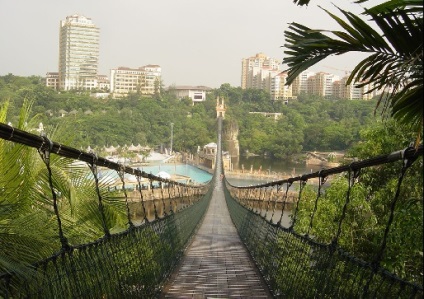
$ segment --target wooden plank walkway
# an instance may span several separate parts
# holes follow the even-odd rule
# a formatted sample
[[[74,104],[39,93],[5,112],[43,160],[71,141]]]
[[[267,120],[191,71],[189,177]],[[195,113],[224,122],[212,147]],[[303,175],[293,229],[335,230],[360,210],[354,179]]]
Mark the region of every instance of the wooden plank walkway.
[[[181,264],[165,287],[161,298],[272,298],[261,276],[240,239],[230,217],[225,200],[221,182],[218,177],[211,201],[203,222],[187,250]]]

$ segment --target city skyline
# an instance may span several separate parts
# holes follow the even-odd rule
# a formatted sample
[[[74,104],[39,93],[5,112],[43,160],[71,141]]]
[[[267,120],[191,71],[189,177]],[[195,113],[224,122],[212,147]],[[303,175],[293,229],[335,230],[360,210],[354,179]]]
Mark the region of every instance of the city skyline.
[[[241,59],[261,52],[268,56],[282,61],[284,57],[284,32],[290,22],[299,22],[312,28],[329,29],[337,29],[323,10],[318,9],[317,5],[336,11],[329,1],[313,0],[308,8],[297,6],[288,0],[270,0],[265,6],[259,2],[235,0],[229,3],[222,1],[203,3],[193,0],[184,0],[176,2],[165,0],[152,3],[140,3],[134,0],[129,0],[124,4],[105,0],[102,4],[77,0],[66,5],[50,0],[45,0],[42,5],[30,2],[18,1],[4,2],[0,14],[0,24],[4,29],[1,35],[3,43],[0,49],[0,75],[12,74],[20,76],[45,76],[47,72],[58,71],[59,49],[59,22],[70,15],[79,14],[92,19],[100,29],[99,74],[110,76],[110,70],[122,66],[134,68],[149,64],[161,65],[162,71],[162,78],[164,85],[201,85],[217,88],[225,82],[233,86],[241,86]],[[362,57],[347,56],[329,58],[310,70],[341,74],[345,71],[351,70]],[[345,0],[337,4],[342,8],[361,11],[360,7]],[[287,66],[281,65],[279,69],[284,70]]]

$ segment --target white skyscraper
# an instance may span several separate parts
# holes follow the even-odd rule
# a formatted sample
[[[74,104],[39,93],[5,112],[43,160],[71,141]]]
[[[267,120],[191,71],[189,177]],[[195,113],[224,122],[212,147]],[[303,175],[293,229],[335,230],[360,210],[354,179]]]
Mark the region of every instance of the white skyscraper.
[[[77,89],[92,89],[97,87],[97,80],[99,53],[99,28],[95,26],[91,19],[80,15],[73,15],[68,17],[60,22],[59,57],[59,88],[64,90]]]

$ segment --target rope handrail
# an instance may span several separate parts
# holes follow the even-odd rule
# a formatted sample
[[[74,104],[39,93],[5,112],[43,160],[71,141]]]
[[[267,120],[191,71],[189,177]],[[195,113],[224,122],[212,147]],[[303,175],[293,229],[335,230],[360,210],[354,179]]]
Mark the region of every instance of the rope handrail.
[[[268,284],[274,296],[278,298],[315,298],[319,297],[338,298],[423,298],[422,271],[420,267],[423,258],[411,251],[407,260],[401,260],[411,269],[408,277],[404,277],[394,270],[390,271],[382,263],[396,259],[398,246],[394,237],[405,238],[398,235],[403,227],[402,216],[411,218],[411,206],[417,221],[414,232],[419,240],[422,235],[422,184],[422,159],[417,163],[418,158],[423,156],[423,144],[416,148],[410,147],[384,155],[308,174],[268,183],[246,186],[235,186],[226,178],[225,195],[232,219],[242,239],[255,262]],[[414,242],[408,230],[408,245],[414,245],[414,252],[422,252],[421,240]],[[286,223],[282,223],[283,215],[289,201],[292,215],[286,216]],[[406,180],[406,170],[410,170],[414,180]],[[298,190],[289,191],[295,181],[299,183]],[[393,248],[390,256],[385,260],[390,242]],[[317,184],[308,184],[309,179],[318,178]],[[273,219],[278,204],[280,216]],[[380,180],[373,178],[379,173],[385,173]],[[396,229],[399,233],[392,237],[390,233]],[[403,186],[405,182],[409,182],[409,186]],[[376,203],[373,211],[372,201]],[[267,212],[272,209],[271,217]]]
[[[17,161],[13,163],[20,175],[6,179],[0,172],[0,181],[5,184],[0,187],[0,209],[10,198],[14,204],[20,200],[19,188],[15,188],[13,181],[17,179],[23,180],[19,185],[27,185],[26,176],[21,176],[22,171],[31,171],[32,164],[21,168],[22,159],[29,153],[26,148],[36,149],[44,164],[32,187],[27,191],[39,193],[42,203],[33,201],[32,195],[26,196],[31,198],[29,213],[34,209],[43,210],[49,223],[54,216],[57,223],[50,223],[46,242],[52,243],[52,254],[36,254],[38,258],[29,256],[22,262],[17,261],[6,267],[2,264],[0,275],[0,298],[101,298],[105,297],[122,298],[152,298],[159,294],[163,284],[183,255],[184,250],[204,215],[212,194],[212,180],[204,184],[187,184],[156,176],[106,159],[50,140],[45,136],[40,136],[0,123],[0,138],[6,141],[0,143],[2,158],[7,159],[10,152],[19,152],[19,156],[10,156]],[[71,188],[79,188],[81,181],[86,181],[83,200],[89,205],[88,214],[92,219],[88,226],[84,227],[88,221],[87,214],[82,213],[82,219],[71,219],[66,208],[70,206],[64,198],[71,199]],[[109,183],[110,177],[101,182],[99,167],[107,168],[116,172],[118,185],[112,188]],[[133,174],[137,180],[131,199],[131,207],[124,174]],[[69,165],[74,160],[86,162],[88,169],[61,168],[60,160],[64,161],[64,165]],[[60,183],[62,174],[74,173],[77,178],[74,185],[70,176],[66,180],[66,195],[62,194]],[[77,226],[83,227],[82,231],[89,231],[95,240],[71,234]],[[11,238],[0,241],[6,249],[13,238],[17,238],[17,244],[21,243],[22,236],[18,233],[11,231]],[[140,204],[142,209],[141,223],[135,224],[133,218],[137,219],[137,208]],[[126,227],[124,220],[114,222],[119,214],[126,215]],[[13,217],[3,214],[6,224],[14,221]],[[141,178],[146,178],[149,184],[145,190],[141,183]],[[52,242],[57,236],[60,241],[60,248],[56,248],[56,242]],[[68,159],[54,159],[52,154]],[[151,220],[147,214],[154,212],[154,216]],[[0,168],[7,174],[10,169]],[[0,261],[9,260],[9,254],[5,258]],[[16,147],[11,144],[19,144],[23,147]],[[20,212],[18,218],[23,217],[24,213]],[[106,176],[112,176],[112,172],[107,172]],[[115,189],[120,183],[122,189]],[[36,155],[31,155],[32,159],[37,159]],[[167,186],[168,192],[163,191]],[[73,237],[75,242],[70,241]]]
[[[372,158],[360,161],[353,162],[347,165],[343,165],[336,167],[326,169],[322,169],[318,171],[298,176],[266,183],[247,186],[239,186],[233,185],[229,182],[227,183],[231,186],[241,189],[246,189],[279,186],[286,183],[291,183],[299,181],[306,181],[313,178],[320,178],[326,177],[330,175],[338,174],[352,170],[356,171],[361,169],[401,160],[405,158],[408,159],[421,156],[423,155],[423,145],[421,144],[418,148],[408,147],[402,150],[396,151],[386,155],[382,155]]]
[[[0,122],[0,138],[17,143],[18,143],[41,150],[49,149],[50,152],[63,157],[70,158],[88,163],[93,163],[93,153],[85,152],[63,144],[52,141],[50,145],[43,136],[39,136],[16,128]],[[187,185],[193,188],[202,188],[202,185],[187,184],[170,180],[148,173],[132,167],[111,161],[105,158],[96,156],[95,165],[118,171],[122,171],[129,174],[167,183],[171,182],[176,185],[186,186]]]
[[[216,163],[221,163],[209,185],[190,185],[165,179],[144,172],[50,140],[44,136],[38,136],[0,123],[0,138],[37,149],[48,171],[47,178],[58,223],[58,227],[62,249],[43,260],[32,263],[29,268],[32,272],[29,277],[22,277],[12,272],[0,273],[0,298],[50,298],[60,296],[65,298],[142,297],[155,297],[160,291],[160,287],[178,261],[206,210],[213,191],[218,169],[222,169],[222,151],[218,152]],[[271,289],[275,297],[346,297],[409,298],[422,297],[423,290],[422,285],[403,280],[381,266],[381,261],[387,246],[389,233],[393,222],[396,204],[400,196],[400,190],[406,171],[418,157],[423,156],[423,149],[421,144],[417,149],[408,148],[385,155],[283,180],[252,186],[233,186],[225,178],[224,191],[232,219],[243,241]],[[403,164],[398,180],[395,194],[388,205],[388,219],[382,239],[371,262],[366,262],[362,259],[351,255],[340,246],[341,228],[347,221],[357,180],[362,169],[402,160]],[[71,245],[62,229],[59,214],[56,209],[58,191],[55,187],[55,175],[50,168],[50,153],[64,157],[86,162],[92,172],[101,224],[105,235],[95,241]],[[334,217],[332,222],[336,232],[329,243],[318,240],[314,232],[320,203],[325,195],[325,184],[330,175],[348,173],[348,182],[345,200],[340,203],[340,216]],[[121,180],[124,195],[121,199],[125,204],[129,227],[124,231],[112,233],[104,216],[103,195],[99,188],[97,165],[116,171]],[[125,188],[124,172],[135,175],[137,179],[140,203],[144,212],[144,222],[140,225],[134,225],[131,219],[128,198]],[[305,199],[310,196],[307,183],[311,178],[319,178],[318,192],[312,196],[310,217],[305,222],[299,210]],[[289,190],[295,181],[299,183],[298,193],[291,224],[287,229],[282,223],[282,219],[292,195]],[[145,195],[151,195],[156,220],[150,222],[146,216]],[[140,177],[147,178],[151,188],[151,193],[142,194],[140,182]],[[153,180],[160,183],[159,198],[156,204]],[[218,118],[218,150],[221,145],[221,118]],[[295,227],[299,222],[306,227],[303,233],[296,231]],[[176,197],[180,197],[182,209],[177,209]],[[164,217],[157,216],[162,207]],[[274,214],[280,204],[280,215]],[[168,192],[161,188],[167,183]],[[277,223],[273,222],[274,215],[279,219]],[[191,200],[190,195],[199,198]],[[174,196],[171,196],[171,184]],[[191,195],[189,189],[194,191]]]

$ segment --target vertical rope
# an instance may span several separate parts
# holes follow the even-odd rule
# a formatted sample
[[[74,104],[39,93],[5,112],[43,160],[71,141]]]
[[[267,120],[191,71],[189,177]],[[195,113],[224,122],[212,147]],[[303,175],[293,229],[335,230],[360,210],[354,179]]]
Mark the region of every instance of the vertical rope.
[[[369,290],[370,285],[373,278],[379,266],[386,248],[388,235],[394,218],[394,214],[397,202],[399,198],[401,187],[405,174],[407,170],[413,163],[418,157],[415,157],[408,159],[404,157],[406,149],[402,152],[403,164],[399,176],[395,195],[390,205],[390,212],[388,221],[386,225],[384,233],[382,242],[378,251],[374,259],[371,264],[373,271],[364,288],[364,297],[367,297]]]
[[[97,162],[98,159],[96,154],[92,153],[93,159],[88,165],[94,177],[95,184],[97,196],[98,196],[98,207],[101,215],[102,223],[103,228],[105,236],[109,238],[111,235],[107,225],[102,198],[99,185]]]
[[[178,186],[178,191],[180,199],[182,196],[181,191],[182,187],[180,186]]]
[[[173,184],[172,183],[168,183],[168,196],[170,208],[170,214],[174,213],[172,201],[171,190],[171,184],[173,188]]]
[[[348,173],[348,188],[346,196],[346,199],[342,210],[342,214],[339,221],[336,235],[335,236],[332,241],[332,251],[337,246],[338,242],[341,232],[342,224],[345,218],[346,214],[347,208],[350,202],[350,197],[352,189],[360,172],[360,170],[353,170],[351,164],[351,166]]]
[[[266,187],[263,187],[259,189],[258,203],[259,211],[258,211],[261,216],[262,214],[262,213],[264,201],[266,189]]]
[[[146,210],[142,188],[141,182],[140,175],[137,174],[136,177],[138,185],[138,189],[140,194],[141,202],[143,210],[144,218],[144,220],[147,224],[149,221],[147,215]]]
[[[239,194],[238,200],[244,207],[245,205],[245,195],[247,191],[243,189],[236,189]]]
[[[289,188],[291,187],[292,183],[293,182],[287,182],[286,185],[286,190],[284,195],[283,196],[282,207],[281,214],[280,218],[278,222],[278,225],[282,225],[281,224],[285,209],[285,207],[287,200]]]
[[[125,175],[124,168],[121,164],[120,170],[118,171],[117,172],[121,180],[122,184],[122,189],[124,194],[126,207],[127,212],[127,216],[128,222],[130,228],[134,227],[134,225],[131,219],[130,209],[128,199],[128,197],[125,185]]]
[[[276,193],[273,203],[272,213],[271,215],[270,222],[273,223],[273,219],[275,212],[277,204],[278,198],[278,194],[281,189],[282,185],[277,185],[276,188]]]
[[[57,220],[59,237],[61,244],[61,248],[66,251],[70,249],[70,246],[67,239],[64,235],[60,216],[57,201],[57,195],[54,189],[52,174],[52,171],[50,163],[50,154],[53,147],[52,141],[45,136],[42,136],[43,140],[44,140],[42,146],[38,150],[38,152],[46,166],[48,173],[48,179],[49,185],[52,195],[54,212]],[[43,145],[47,145],[48,146],[43,146]]]
[[[265,213],[264,218],[267,219],[268,212],[270,207],[270,203],[273,197],[274,188],[272,186],[268,196],[267,197],[267,201]]]
[[[155,200],[154,190],[153,179],[151,178],[149,178],[149,181],[151,190],[152,200],[154,208],[154,213],[155,219],[158,219],[159,218],[156,205]]]
[[[319,183],[316,200],[315,201],[314,209],[311,216],[310,221],[309,227],[307,231],[306,235],[309,235],[310,231],[311,230],[313,225],[313,221],[315,214],[317,210],[318,205],[318,201],[321,196],[321,188],[322,186],[325,182],[327,178],[320,175],[319,176]]]
[[[295,225],[297,218],[298,211],[299,205],[300,202],[302,198],[302,194],[303,190],[306,185],[307,181],[306,180],[302,180],[300,181],[299,182],[299,189],[298,198],[295,209],[292,219],[292,222],[290,227],[288,228],[292,231]]]
[[[335,275],[337,275],[336,271],[332,271],[336,266],[337,261],[337,257],[335,257],[335,253],[338,245],[339,238],[341,234],[343,222],[346,216],[347,209],[350,202],[350,198],[352,190],[358,176],[359,176],[360,170],[354,170],[351,163],[349,168],[348,175],[348,189],[346,193],[345,202],[343,206],[341,215],[338,224],[337,231],[330,244],[329,245],[328,261],[324,262],[326,265],[328,272],[322,278],[328,281],[332,281]],[[323,283],[324,286],[322,290],[323,293],[331,292],[332,285],[327,283]]]
[[[164,217],[167,216],[166,207],[164,197],[165,197],[164,194],[164,183],[166,182],[160,181],[159,184],[160,186],[161,198],[163,206],[163,215]]]
[[[181,206],[181,201],[180,203],[179,199],[177,203],[177,195],[176,190],[177,192],[176,184],[173,184],[172,187],[172,195],[175,205],[175,211],[179,211],[178,203],[179,205],[179,202]]]
[[[252,212],[254,212],[255,214],[256,208],[255,198],[256,196],[256,189],[253,188],[249,195],[249,200],[251,207]]]

